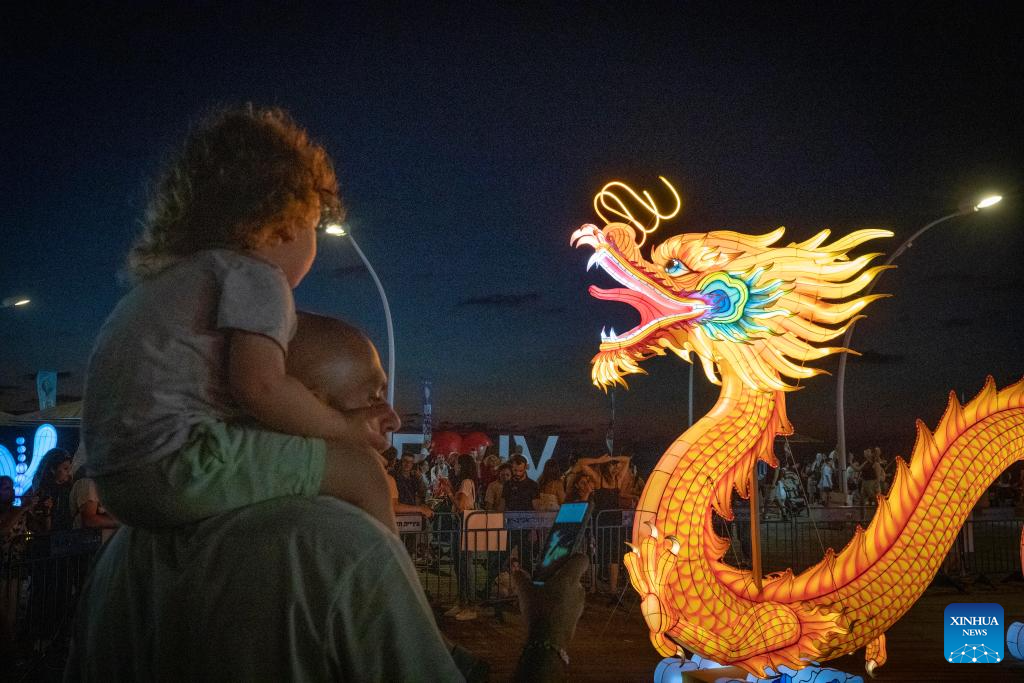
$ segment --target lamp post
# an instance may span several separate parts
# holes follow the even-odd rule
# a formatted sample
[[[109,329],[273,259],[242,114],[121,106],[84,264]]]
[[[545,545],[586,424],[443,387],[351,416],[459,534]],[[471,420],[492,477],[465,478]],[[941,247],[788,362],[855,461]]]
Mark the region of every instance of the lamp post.
[[[388,377],[387,396],[388,403],[393,407],[394,403],[395,371],[395,345],[393,323],[388,300],[381,282],[377,274],[365,255],[351,234],[342,223],[335,221],[329,221],[323,228],[323,232],[329,235],[340,237],[347,236],[354,249],[374,281],[382,302],[386,321],[388,345],[388,364],[387,373]]]
[[[846,472],[847,467],[845,429],[844,390],[845,374],[848,352],[844,350],[840,354],[836,380],[837,449],[839,457],[839,478],[844,495],[848,495]],[[933,227],[954,218],[970,214],[990,207],[1000,202],[1003,198],[997,194],[983,198],[979,202],[967,206],[924,225],[901,244],[887,259],[883,265],[888,267],[923,234]],[[849,349],[856,320],[847,329],[841,345],[843,349]],[[860,296],[866,296],[871,294],[878,282],[879,275]]]

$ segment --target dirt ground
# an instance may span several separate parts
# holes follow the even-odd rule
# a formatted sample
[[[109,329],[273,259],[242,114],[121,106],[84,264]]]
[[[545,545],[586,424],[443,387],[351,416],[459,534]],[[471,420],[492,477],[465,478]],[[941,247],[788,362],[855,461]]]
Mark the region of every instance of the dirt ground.
[[[913,681],[969,681],[978,683],[1024,681],[1024,663],[1009,657],[1000,664],[950,664],[943,659],[943,611],[952,602],[996,602],[1003,605],[1007,626],[1014,621],[1024,621],[1024,583],[1010,581],[994,586],[974,585],[966,595],[951,587],[932,586],[919,601],[887,634],[889,662],[875,673],[878,683]],[[571,681],[653,681],[654,670],[661,658],[650,645],[635,595],[630,588],[619,603],[612,605],[607,596],[590,596],[570,651]],[[504,624],[484,610],[477,620],[464,622],[440,616],[438,620],[445,635],[491,663],[491,681],[510,680],[526,630],[515,608],[504,614]],[[863,652],[829,662],[829,666],[864,677]]]

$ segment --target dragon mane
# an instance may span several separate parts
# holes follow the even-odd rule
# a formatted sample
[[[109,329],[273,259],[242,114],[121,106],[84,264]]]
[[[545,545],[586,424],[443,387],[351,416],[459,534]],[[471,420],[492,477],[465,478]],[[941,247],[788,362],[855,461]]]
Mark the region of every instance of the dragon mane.
[[[830,232],[827,228],[804,242],[773,248],[786,230],[782,226],[767,234],[755,236],[729,231],[674,235],[652,251],[652,262],[660,263],[673,254],[685,253],[690,262],[702,266],[702,291],[714,291],[717,278],[741,282],[742,300],[729,302],[731,314],[696,321],[689,326],[663,329],[646,345],[603,352],[594,360],[592,378],[600,386],[623,382],[622,374],[645,372],[636,363],[669,350],[691,362],[690,352],[696,353],[710,382],[720,385],[720,365],[726,363],[750,389],[761,391],[792,391],[798,387],[787,383],[784,378],[801,380],[825,372],[804,364],[844,350],[840,347],[819,345],[839,336],[861,316],[857,314],[870,302],[888,295],[880,294],[850,298],[865,289],[886,266],[866,267],[881,253],[870,253],[851,259],[846,254],[867,240],[893,236],[889,230],[861,229],[826,245]],[[644,264],[638,246],[617,244],[632,261]]]

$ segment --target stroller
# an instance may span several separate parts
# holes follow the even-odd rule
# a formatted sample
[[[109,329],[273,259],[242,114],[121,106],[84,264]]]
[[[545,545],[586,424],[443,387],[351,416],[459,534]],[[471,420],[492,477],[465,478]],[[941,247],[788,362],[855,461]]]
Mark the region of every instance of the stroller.
[[[783,519],[804,515],[810,516],[809,509],[801,491],[800,482],[797,474],[791,470],[784,469],[776,485],[776,499],[782,512]]]

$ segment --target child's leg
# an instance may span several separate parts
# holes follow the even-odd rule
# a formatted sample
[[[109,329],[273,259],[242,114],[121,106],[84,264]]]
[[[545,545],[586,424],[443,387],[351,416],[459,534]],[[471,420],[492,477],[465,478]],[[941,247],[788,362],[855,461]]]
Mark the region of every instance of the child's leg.
[[[337,442],[328,442],[320,493],[348,502],[362,509],[397,534],[392,503],[381,458],[368,449],[352,450]]]
[[[178,451],[156,462],[143,465],[136,469],[95,477],[103,505],[125,525],[147,528],[175,527],[279,497],[293,495],[318,496],[324,472],[326,445],[323,440],[286,435],[246,425],[207,422],[194,426],[186,444]]]

